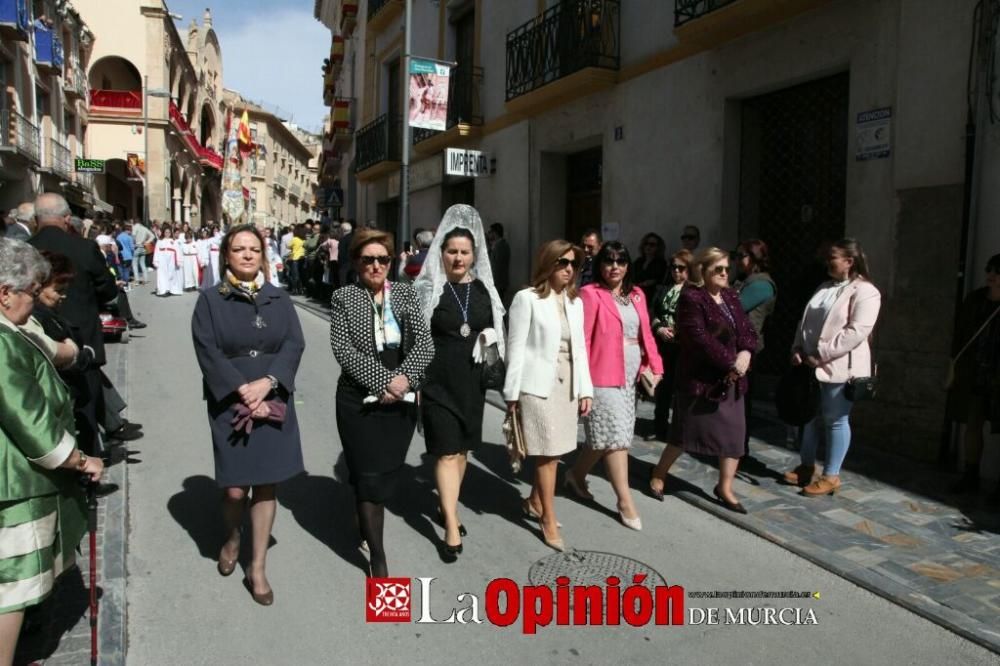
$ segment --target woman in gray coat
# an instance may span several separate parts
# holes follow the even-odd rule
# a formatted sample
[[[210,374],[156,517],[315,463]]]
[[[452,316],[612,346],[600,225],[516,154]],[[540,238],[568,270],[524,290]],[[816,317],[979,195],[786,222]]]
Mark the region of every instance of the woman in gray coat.
[[[227,533],[218,558],[218,572],[225,577],[234,572],[240,550],[240,528],[246,501],[249,496],[253,553],[244,581],[254,600],[263,605],[273,604],[273,594],[265,574],[265,560],[275,513],[275,485],[304,471],[299,432],[293,398],[295,377],[304,348],[304,340],[297,314],[287,293],[269,283],[263,236],[251,225],[240,225],[227,232],[220,247],[220,285],[201,291],[192,320],[194,347],[201,368],[214,449],[216,482],[224,489],[223,510]]]

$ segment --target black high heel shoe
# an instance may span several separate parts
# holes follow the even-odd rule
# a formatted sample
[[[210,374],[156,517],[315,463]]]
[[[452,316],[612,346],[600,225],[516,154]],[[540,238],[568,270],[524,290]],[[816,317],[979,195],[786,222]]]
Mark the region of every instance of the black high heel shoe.
[[[445,527],[444,517],[439,506],[437,512],[437,521],[439,525],[443,528]],[[463,538],[468,536],[468,533],[464,525],[460,523],[458,528],[459,534]]]
[[[716,498],[724,507],[733,512],[744,515],[748,514],[748,512],[743,505],[739,502],[732,503],[726,500],[721,494],[717,485],[713,490],[713,492]]]

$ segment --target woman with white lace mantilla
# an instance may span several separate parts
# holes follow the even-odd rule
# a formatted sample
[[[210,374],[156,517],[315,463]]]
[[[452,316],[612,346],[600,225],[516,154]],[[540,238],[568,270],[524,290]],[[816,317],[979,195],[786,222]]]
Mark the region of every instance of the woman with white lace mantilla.
[[[428,453],[437,457],[435,472],[440,504],[440,514],[445,530],[444,553],[446,561],[453,561],[462,550],[461,538],[467,534],[457,514],[458,499],[467,464],[467,452],[481,446],[486,387],[483,379],[484,363],[492,363],[504,356],[503,307],[495,287],[480,216],[473,207],[455,204],[447,210],[440,224],[421,271],[413,286],[421,300],[424,317],[430,328],[435,347],[434,359],[428,368],[426,383],[421,392],[424,433]]]

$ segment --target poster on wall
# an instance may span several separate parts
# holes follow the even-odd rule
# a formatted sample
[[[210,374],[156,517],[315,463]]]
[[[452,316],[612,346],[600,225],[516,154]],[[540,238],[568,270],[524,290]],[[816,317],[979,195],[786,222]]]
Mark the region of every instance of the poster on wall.
[[[856,123],[856,161],[862,161],[889,158],[891,151],[891,107],[886,107],[858,113]]]
[[[410,127],[439,131],[446,130],[448,108],[449,84],[451,65],[434,60],[411,58],[410,63],[409,92],[409,107],[408,118]]]
[[[144,182],[145,170],[145,160],[136,153],[127,153],[126,157],[127,179],[131,181],[139,181]]]

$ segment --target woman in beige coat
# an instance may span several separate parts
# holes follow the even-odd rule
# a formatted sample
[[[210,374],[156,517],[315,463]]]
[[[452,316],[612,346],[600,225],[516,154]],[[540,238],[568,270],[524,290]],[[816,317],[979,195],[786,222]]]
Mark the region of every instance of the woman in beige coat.
[[[797,331],[792,352],[792,364],[812,367],[820,384],[819,414],[804,427],[801,451],[801,464],[783,476],[787,483],[803,487],[803,494],[809,496],[833,494],[841,487],[840,469],[851,443],[849,417],[853,404],[844,393],[850,378],[872,377],[872,358],[869,339],[879,314],[881,294],[870,281],[866,256],[860,244],[855,239],[844,239],[832,244],[827,257],[828,272],[831,279],[820,286],[807,305]],[[821,427],[824,431],[828,458],[821,477],[815,478],[816,451]]]

